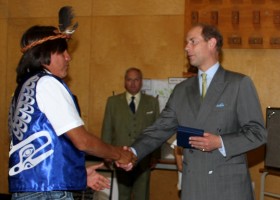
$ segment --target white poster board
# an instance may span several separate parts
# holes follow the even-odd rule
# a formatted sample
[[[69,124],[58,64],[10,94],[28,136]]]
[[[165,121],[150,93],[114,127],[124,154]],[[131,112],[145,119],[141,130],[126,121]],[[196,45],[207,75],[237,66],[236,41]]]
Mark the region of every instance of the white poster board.
[[[164,108],[169,97],[173,90],[176,85],[177,84],[186,79],[187,78],[179,78],[171,77],[173,78],[163,79],[143,79],[143,85],[141,90],[146,94],[148,94],[158,98],[160,106],[160,112]]]

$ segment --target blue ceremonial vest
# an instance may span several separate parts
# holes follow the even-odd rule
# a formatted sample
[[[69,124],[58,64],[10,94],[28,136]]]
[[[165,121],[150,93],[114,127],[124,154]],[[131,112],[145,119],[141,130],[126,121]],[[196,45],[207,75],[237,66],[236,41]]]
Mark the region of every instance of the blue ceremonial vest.
[[[69,89],[61,79],[45,72],[41,72],[24,81],[23,85],[19,85],[13,98],[9,114],[9,129],[11,140],[11,145],[9,155],[9,188],[10,192],[26,192],[64,190],[84,190],[86,186],[85,154],[74,147],[74,146],[65,134],[58,137],[46,116],[39,109],[36,99],[36,88],[38,80],[43,76],[47,75],[52,76],[61,82],[72,96],[77,108],[78,105]]]

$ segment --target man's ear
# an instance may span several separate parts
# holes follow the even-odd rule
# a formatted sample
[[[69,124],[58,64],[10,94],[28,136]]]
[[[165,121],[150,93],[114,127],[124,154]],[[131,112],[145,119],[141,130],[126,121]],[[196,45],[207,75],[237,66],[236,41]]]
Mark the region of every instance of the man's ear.
[[[208,43],[211,48],[215,47],[217,42],[215,38],[211,38],[208,42]]]

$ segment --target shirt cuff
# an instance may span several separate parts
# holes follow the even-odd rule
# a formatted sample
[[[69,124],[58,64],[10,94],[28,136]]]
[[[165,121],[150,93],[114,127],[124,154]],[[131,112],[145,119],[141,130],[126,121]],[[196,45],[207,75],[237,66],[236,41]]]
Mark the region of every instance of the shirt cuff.
[[[137,153],[135,149],[132,147],[130,147],[131,150],[133,154],[137,157]]]
[[[221,137],[222,136],[219,136],[221,141],[222,146],[223,147],[219,148],[220,153],[225,157],[226,157],[226,153],[223,141]]]

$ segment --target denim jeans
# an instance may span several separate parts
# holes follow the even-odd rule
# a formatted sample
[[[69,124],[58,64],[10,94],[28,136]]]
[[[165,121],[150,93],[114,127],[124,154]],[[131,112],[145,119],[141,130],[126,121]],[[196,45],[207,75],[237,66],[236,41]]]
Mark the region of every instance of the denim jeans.
[[[74,200],[72,193],[73,192],[63,191],[48,191],[46,192],[27,192],[13,193],[12,196],[12,200]]]

